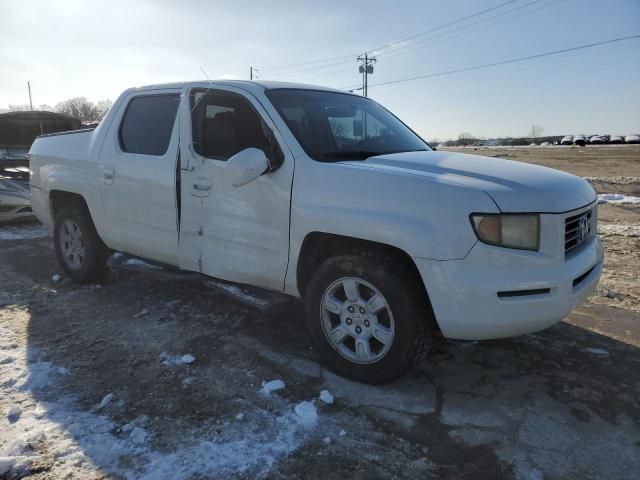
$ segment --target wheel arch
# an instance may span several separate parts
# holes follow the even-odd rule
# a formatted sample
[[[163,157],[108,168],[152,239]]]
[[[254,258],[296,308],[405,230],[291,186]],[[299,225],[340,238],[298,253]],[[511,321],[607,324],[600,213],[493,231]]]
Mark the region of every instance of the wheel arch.
[[[95,212],[92,211],[84,195],[66,190],[56,189],[52,189],[49,193],[49,203],[50,215],[52,220],[52,224],[55,224],[55,217],[60,210],[67,207],[75,207],[83,209],[87,214],[97,232],[99,239],[106,244],[103,227],[96,219]]]
[[[50,203],[49,201],[51,219],[52,217],[53,221],[58,212],[65,207],[72,206],[83,208],[90,214],[87,202],[81,194],[60,190],[51,190],[49,194]]]
[[[303,298],[305,289],[314,270],[326,259],[339,253],[365,251],[387,256],[392,258],[409,271],[424,293],[427,305],[432,309],[427,288],[423,281],[416,264],[409,254],[400,248],[388,244],[342,235],[315,231],[307,234],[302,243],[296,268],[296,279],[298,291]]]

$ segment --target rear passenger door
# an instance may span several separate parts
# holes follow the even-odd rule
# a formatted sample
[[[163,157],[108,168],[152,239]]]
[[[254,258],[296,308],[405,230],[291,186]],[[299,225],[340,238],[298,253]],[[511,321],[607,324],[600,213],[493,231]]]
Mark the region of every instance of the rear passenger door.
[[[134,92],[125,99],[111,125],[100,155],[98,170],[100,188],[106,218],[110,245],[117,249],[147,258],[178,265],[178,235],[176,189],[176,171],[178,154],[179,130],[176,119],[180,98],[179,90],[166,90]]]

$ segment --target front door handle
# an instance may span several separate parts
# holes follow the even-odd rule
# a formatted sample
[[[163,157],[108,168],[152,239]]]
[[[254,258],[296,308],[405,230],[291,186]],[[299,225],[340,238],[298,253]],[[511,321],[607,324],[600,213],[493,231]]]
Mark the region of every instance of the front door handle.
[[[103,174],[104,182],[107,184],[112,184],[114,180],[115,176],[115,171],[114,167],[110,166],[103,166]]]
[[[194,176],[192,183],[192,194],[195,196],[208,196],[211,189],[211,181],[210,177],[206,176]]]

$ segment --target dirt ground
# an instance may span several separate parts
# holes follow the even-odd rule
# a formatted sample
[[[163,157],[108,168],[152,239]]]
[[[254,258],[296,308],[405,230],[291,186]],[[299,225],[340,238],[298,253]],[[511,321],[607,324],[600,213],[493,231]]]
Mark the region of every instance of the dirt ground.
[[[417,369],[398,381],[381,387],[364,386],[335,376],[322,367],[304,329],[301,306],[293,302],[277,312],[262,314],[198,282],[169,280],[149,274],[120,272],[99,285],[81,286],[51,277],[59,271],[47,230],[35,224],[0,226],[0,478],[72,479],[353,478],[632,479],[640,467],[640,206],[600,205],[600,231],[606,250],[605,269],[598,292],[562,322],[543,332],[507,340],[478,342],[453,342],[440,339]],[[640,147],[464,149],[468,152],[544,164],[591,178],[599,192],[640,195]],[[262,381],[283,380],[286,388],[267,394],[261,390]],[[335,401],[328,405],[318,398],[322,389],[331,392]]]

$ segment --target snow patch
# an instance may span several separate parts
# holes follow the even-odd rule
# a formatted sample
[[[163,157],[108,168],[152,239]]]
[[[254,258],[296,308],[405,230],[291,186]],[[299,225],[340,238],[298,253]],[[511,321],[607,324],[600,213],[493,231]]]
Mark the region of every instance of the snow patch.
[[[640,224],[630,223],[602,224],[602,223],[598,225],[598,232],[600,235],[605,237],[610,236],[615,236],[640,237]]]
[[[135,266],[151,270],[162,270],[162,267],[148,263],[140,259],[134,258],[130,258],[123,263],[126,265]]]
[[[167,366],[179,366],[192,363],[195,361],[195,357],[191,354],[177,355],[172,355],[165,352],[160,353],[161,364]]]
[[[306,426],[314,426],[317,422],[318,418],[317,411],[315,405],[311,402],[307,401],[303,401],[295,406],[294,410],[297,416],[300,423]]]
[[[592,355],[600,357],[606,357],[610,356],[608,351],[601,348],[586,348],[585,351],[592,354]]]
[[[19,224],[15,225],[4,225],[0,227],[0,240],[25,240],[30,239],[43,238],[51,235],[49,227],[39,224]]]
[[[334,403],[334,396],[327,390],[322,390],[320,393],[319,399],[324,403],[328,405],[330,405]]]
[[[98,406],[98,410],[105,408],[111,401],[113,398],[113,393],[109,393],[104,397]]]
[[[596,177],[584,177],[586,181],[595,182],[600,182],[605,183],[627,185],[636,183],[640,183],[640,177],[634,176],[610,176],[600,177],[594,176]]]
[[[623,194],[619,194],[608,193],[604,194],[598,194],[598,203],[603,204],[607,203],[611,204],[640,205],[640,197],[630,196]]]
[[[268,395],[275,391],[281,390],[285,388],[285,383],[281,380],[277,379],[279,380],[274,380],[267,382],[263,382],[262,385],[261,392]]]
[[[141,445],[145,443],[147,439],[148,434],[143,428],[136,426],[132,430],[129,436],[132,443],[136,445]]]
[[[230,295],[234,296],[243,301],[257,306],[263,306],[268,304],[269,302],[266,300],[258,298],[248,293],[244,290],[238,286],[226,283],[211,280],[206,282],[207,285],[218,290],[222,290]]]
[[[101,476],[128,479],[155,480],[179,480],[193,478],[234,478],[240,476],[251,478],[268,476],[270,469],[282,458],[286,458],[305,443],[310,434],[308,426],[301,424],[299,415],[289,410],[286,403],[278,400],[286,410],[274,411],[257,408],[251,414],[251,421],[225,425],[213,435],[200,425],[187,428],[172,446],[156,450],[149,441],[154,435],[146,427],[148,417],[142,416],[121,428],[105,415],[83,410],[58,382],[62,375],[60,368],[45,360],[44,353],[31,346],[10,364],[0,365],[0,396],[4,398],[21,398],[21,404],[25,405],[19,422],[3,424],[0,430],[0,476],[19,476],[30,464],[39,462],[41,453],[30,446],[40,442],[46,446],[47,454],[56,459],[47,475],[57,478],[93,478],[98,471]],[[14,349],[16,335],[11,331],[0,326],[0,350]],[[45,390],[50,401],[41,400],[40,390]]]
[[[146,425],[148,421],[148,415],[140,415],[135,419],[127,424],[124,425],[121,429],[122,432],[129,434],[137,427],[142,427]]]

